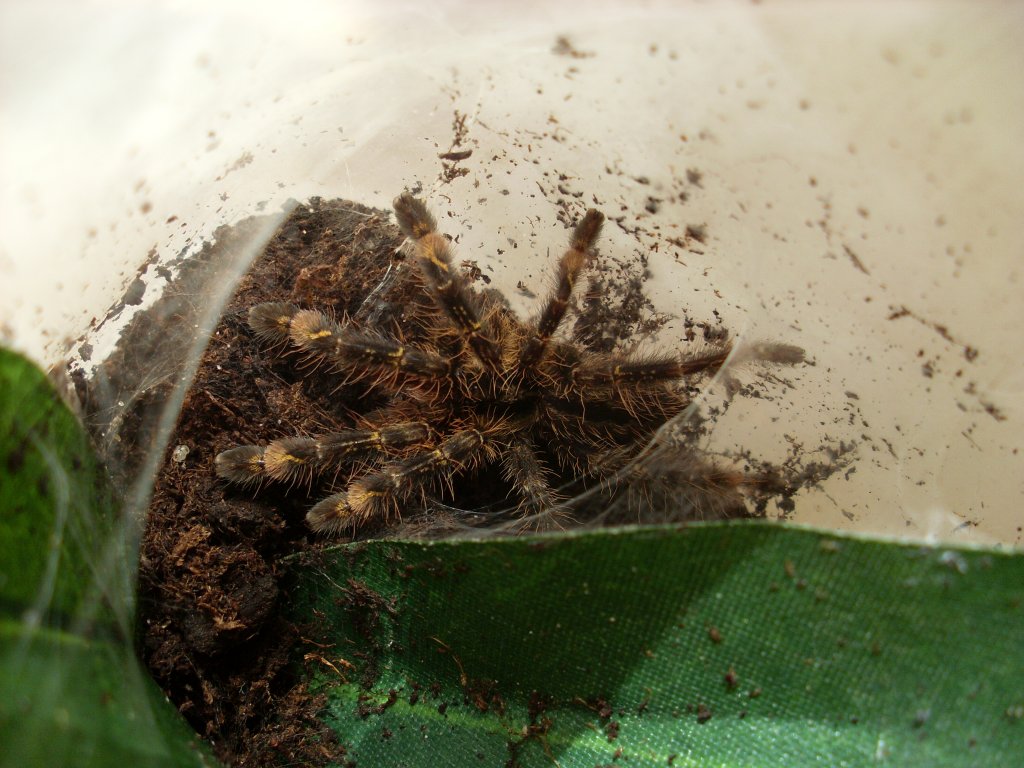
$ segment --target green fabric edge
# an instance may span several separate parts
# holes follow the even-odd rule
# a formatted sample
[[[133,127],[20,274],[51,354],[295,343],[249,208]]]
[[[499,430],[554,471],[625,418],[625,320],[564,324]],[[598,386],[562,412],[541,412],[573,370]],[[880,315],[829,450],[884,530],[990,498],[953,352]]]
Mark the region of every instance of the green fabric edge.
[[[673,766],[820,765],[1017,765],[1024,752],[1024,562],[1020,554],[977,548],[934,548],[756,521],[738,523],[620,530],[471,542],[377,542],[344,546],[295,559],[291,595],[293,618],[308,627],[302,663],[310,685],[328,698],[324,714],[358,765]]]
[[[0,347],[0,497],[4,504],[0,525],[0,766],[27,766],[214,766],[218,764],[140,666],[132,648],[132,549],[126,541],[110,488],[81,426],[46,377],[30,360]]]

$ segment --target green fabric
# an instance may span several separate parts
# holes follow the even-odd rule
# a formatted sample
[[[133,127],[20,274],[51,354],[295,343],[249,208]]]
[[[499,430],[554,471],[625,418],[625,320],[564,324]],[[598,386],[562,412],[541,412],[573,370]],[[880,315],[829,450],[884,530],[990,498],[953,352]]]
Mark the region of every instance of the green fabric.
[[[20,356],[0,348],[0,628],[0,766],[97,766],[194,766],[215,764],[135,659],[131,645],[131,549],[120,535],[110,492],[82,429],[40,370]]]
[[[328,695],[327,717],[358,766],[573,766],[922,765],[1020,766],[1024,750],[1024,565],[1019,554],[902,545],[758,522],[661,529],[606,531],[558,537],[447,543],[379,542],[341,547],[297,560],[292,602],[295,618],[312,626],[303,664],[313,686]]]

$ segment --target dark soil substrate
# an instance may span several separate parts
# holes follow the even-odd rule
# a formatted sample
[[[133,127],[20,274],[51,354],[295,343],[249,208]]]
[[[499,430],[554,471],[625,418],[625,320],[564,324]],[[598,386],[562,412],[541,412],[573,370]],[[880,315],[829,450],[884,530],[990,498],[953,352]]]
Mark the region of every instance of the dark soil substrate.
[[[316,628],[292,626],[277,610],[287,598],[283,556],[331,543],[311,535],[304,524],[305,512],[324,490],[264,486],[257,492],[228,488],[213,472],[215,454],[237,444],[264,443],[278,436],[318,433],[352,423],[352,412],[374,406],[372,391],[338,384],[337,377],[311,373],[295,356],[257,343],[245,320],[250,306],[265,301],[287,301],[373,322],[408,300],[402,275],[409,272],[398,249],[402,238],[386,213],[345,201],[314,200],[294,208],[237,288],[203,355],[157,476],[140,555],[139,586],[139,651],[157,681],[199,734],[209,739],[221,760],[234,766],[315,765],[344,761],[344,746],[316,719],[323,702],[306,691],[291,669],[300,639],[316,638]],[[129,324],[116,351],[89,381],[73,377],[90,426],[115,475],[125,481],[139,474],[163,404],[178,377],[169,375],[144,387],[138,383],[155,360],[184,355],[195,329],[188,309],[231,259],[230,254],[254,235],[264,220],[254,219],[218,231],[215,241],[182,262],[163,299]],[[762,513],[767,497],[785,504],[797,489],[818,481],[841,465],[807,465],[771,472],[755,468],[771,481],[753,505]],[[660,320],[651,308],[609,332],[620,339],[655,328]],[[641,300],[642,276],[618,282]],[[582,312],[606,312],[607,304],[582,299]],[[598,284],[616,285],[612,269],[601,273],[598,259]],[[485,279],[473,262],[462,265],[469,279]],[[465,508],[474,508],[474,499],[458,498]]]

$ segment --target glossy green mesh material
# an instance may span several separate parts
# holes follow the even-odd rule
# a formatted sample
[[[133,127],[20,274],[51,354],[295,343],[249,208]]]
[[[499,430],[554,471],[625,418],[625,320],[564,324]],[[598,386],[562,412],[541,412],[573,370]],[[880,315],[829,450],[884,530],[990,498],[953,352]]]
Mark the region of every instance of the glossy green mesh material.
[[[1024,750],[1024,562],[1019,555],[901,545],[763,523],[609,531],[557,537],[468,543],[379,543],[335,549],[316,563],[305,563],[292,594],[296,616],[330,629],[327,647],[309,646],[305,667],[330,700],[328,717],[358,766],[628,766],[864,765],[979,766],[1018,765]]]

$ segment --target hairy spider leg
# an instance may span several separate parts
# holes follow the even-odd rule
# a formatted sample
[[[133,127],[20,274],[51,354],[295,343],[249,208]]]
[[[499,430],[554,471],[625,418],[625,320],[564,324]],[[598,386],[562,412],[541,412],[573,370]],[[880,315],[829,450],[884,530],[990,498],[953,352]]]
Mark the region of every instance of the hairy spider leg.
[[[284,302],[266,302],[251,306],[248,315],[248,324],[260,340],[276,344],[287,344],[290,340],[290,331],[292,320],[296,313],[302,311],[296,305]]]
[[[230,482],[241,485],[256,484],[265,478],[263,458],[265,446],[247,445],[241,445],[218,453],[215,459],[215,471],[217,476]]]
[[[641,358],[615,357],[581,365],[574,375],[580,384],[617,387],[624,384],[635,385],[655,385],[676,380],[691,374],[716,371],[725,363],[730,351],[730,345],[725,345],[686,357],[675,355]]]
[[[534,513],[555,509],[563,498],[550,487],[549,479],[553,473],[544,466],[538,458],[534,447],[528,439],[519,438],[512,441],[508,449],[502,456],[502,473],[505,479],[518,490],[521,497],[520,509],[525,513]]]
[[[423,494],[430,483],[438,476],[449,485],[454,475],[469,468],[492,455],[491,438],[485,431],[472,427],[457,431],[434,447],[386,465],[378,470],[354,479],[345,491],[327,497],[312,508],[307,515],[307,523],[315,532],[337,532],[347,527],[356,528],[376,519],[388,520],[392,515],[402,518],[398,506],[417,493]]]
[[[393,205],[400,228],[414,243],[418,263],[437,302],[447,314],[475,355],[487,368],[496,373],[501,369],[499,347],[487,332],[481,320],[473,298],[460,274],[452,268],[450,247],[447,240],[436,231],[436,222],[422,201],[405,192],[394,200]]]
[[[589,252],[599,235],[604,219],[604,215],[594,209],[589,209],[575,228],[570,240],[570,245],[559,261],[556,274],[555,288],[545,304],[532,334],[522,348],[518,363],[520,372],[528,371],[534,367],[544,354],[550,339],[560,324],[568,307],[571,295],[581,272],[587,261]]]
[[[653,507],[667,508],[665,504],[654,502],[659,498],[670,498],[672,506],[681,510],[689,518],[696,512],[697,519],[726,519],[745,514],[746,509],[740,489],[751,484],[751,478],[740,471],[723,467],[682,445],[671,445],[656,443],[635,456],[614,479],[622,484],[633,499],[630,503],[640,509]]]
[[[286,303],[269,303],[254,306],[250,311],[249,323],[260,338],[275,342],[289,340],[297,349],[313,358],[325,361],[345,376],[346,380],[369,379],[376,385],[386,383],[393,386],[399,378],[412,379],[414,383],[435,387],[448,378],[451,371],[450,361],[434,352],[414,347],[376,333],[369,333],[342,326],[321,311],[301,309]]]
[[[430,436],[430,426],[421,422],[410,422],[374,429],[350,430],[326,434],[316,437],[295,436],[278,439],[265,446],[240,446],[221,452],[215,459],[215,469],[218,476],[233,483],[246,484],[266,478],[281,482],[309,482],[315,475],[361,458],[380,454],[428,441]]]
[[[574,381],[583,388],[597,387],[612,389],[627,412],[636,417],[646,412],[656,416],[665,414],[660,395],[665,389],[665,385],[691,375],[717,372],[725,363],[731,351],[731,343],[686,356],[676,355],[645,357],[630,357],[614,356],[580,365],[574,373]]]

